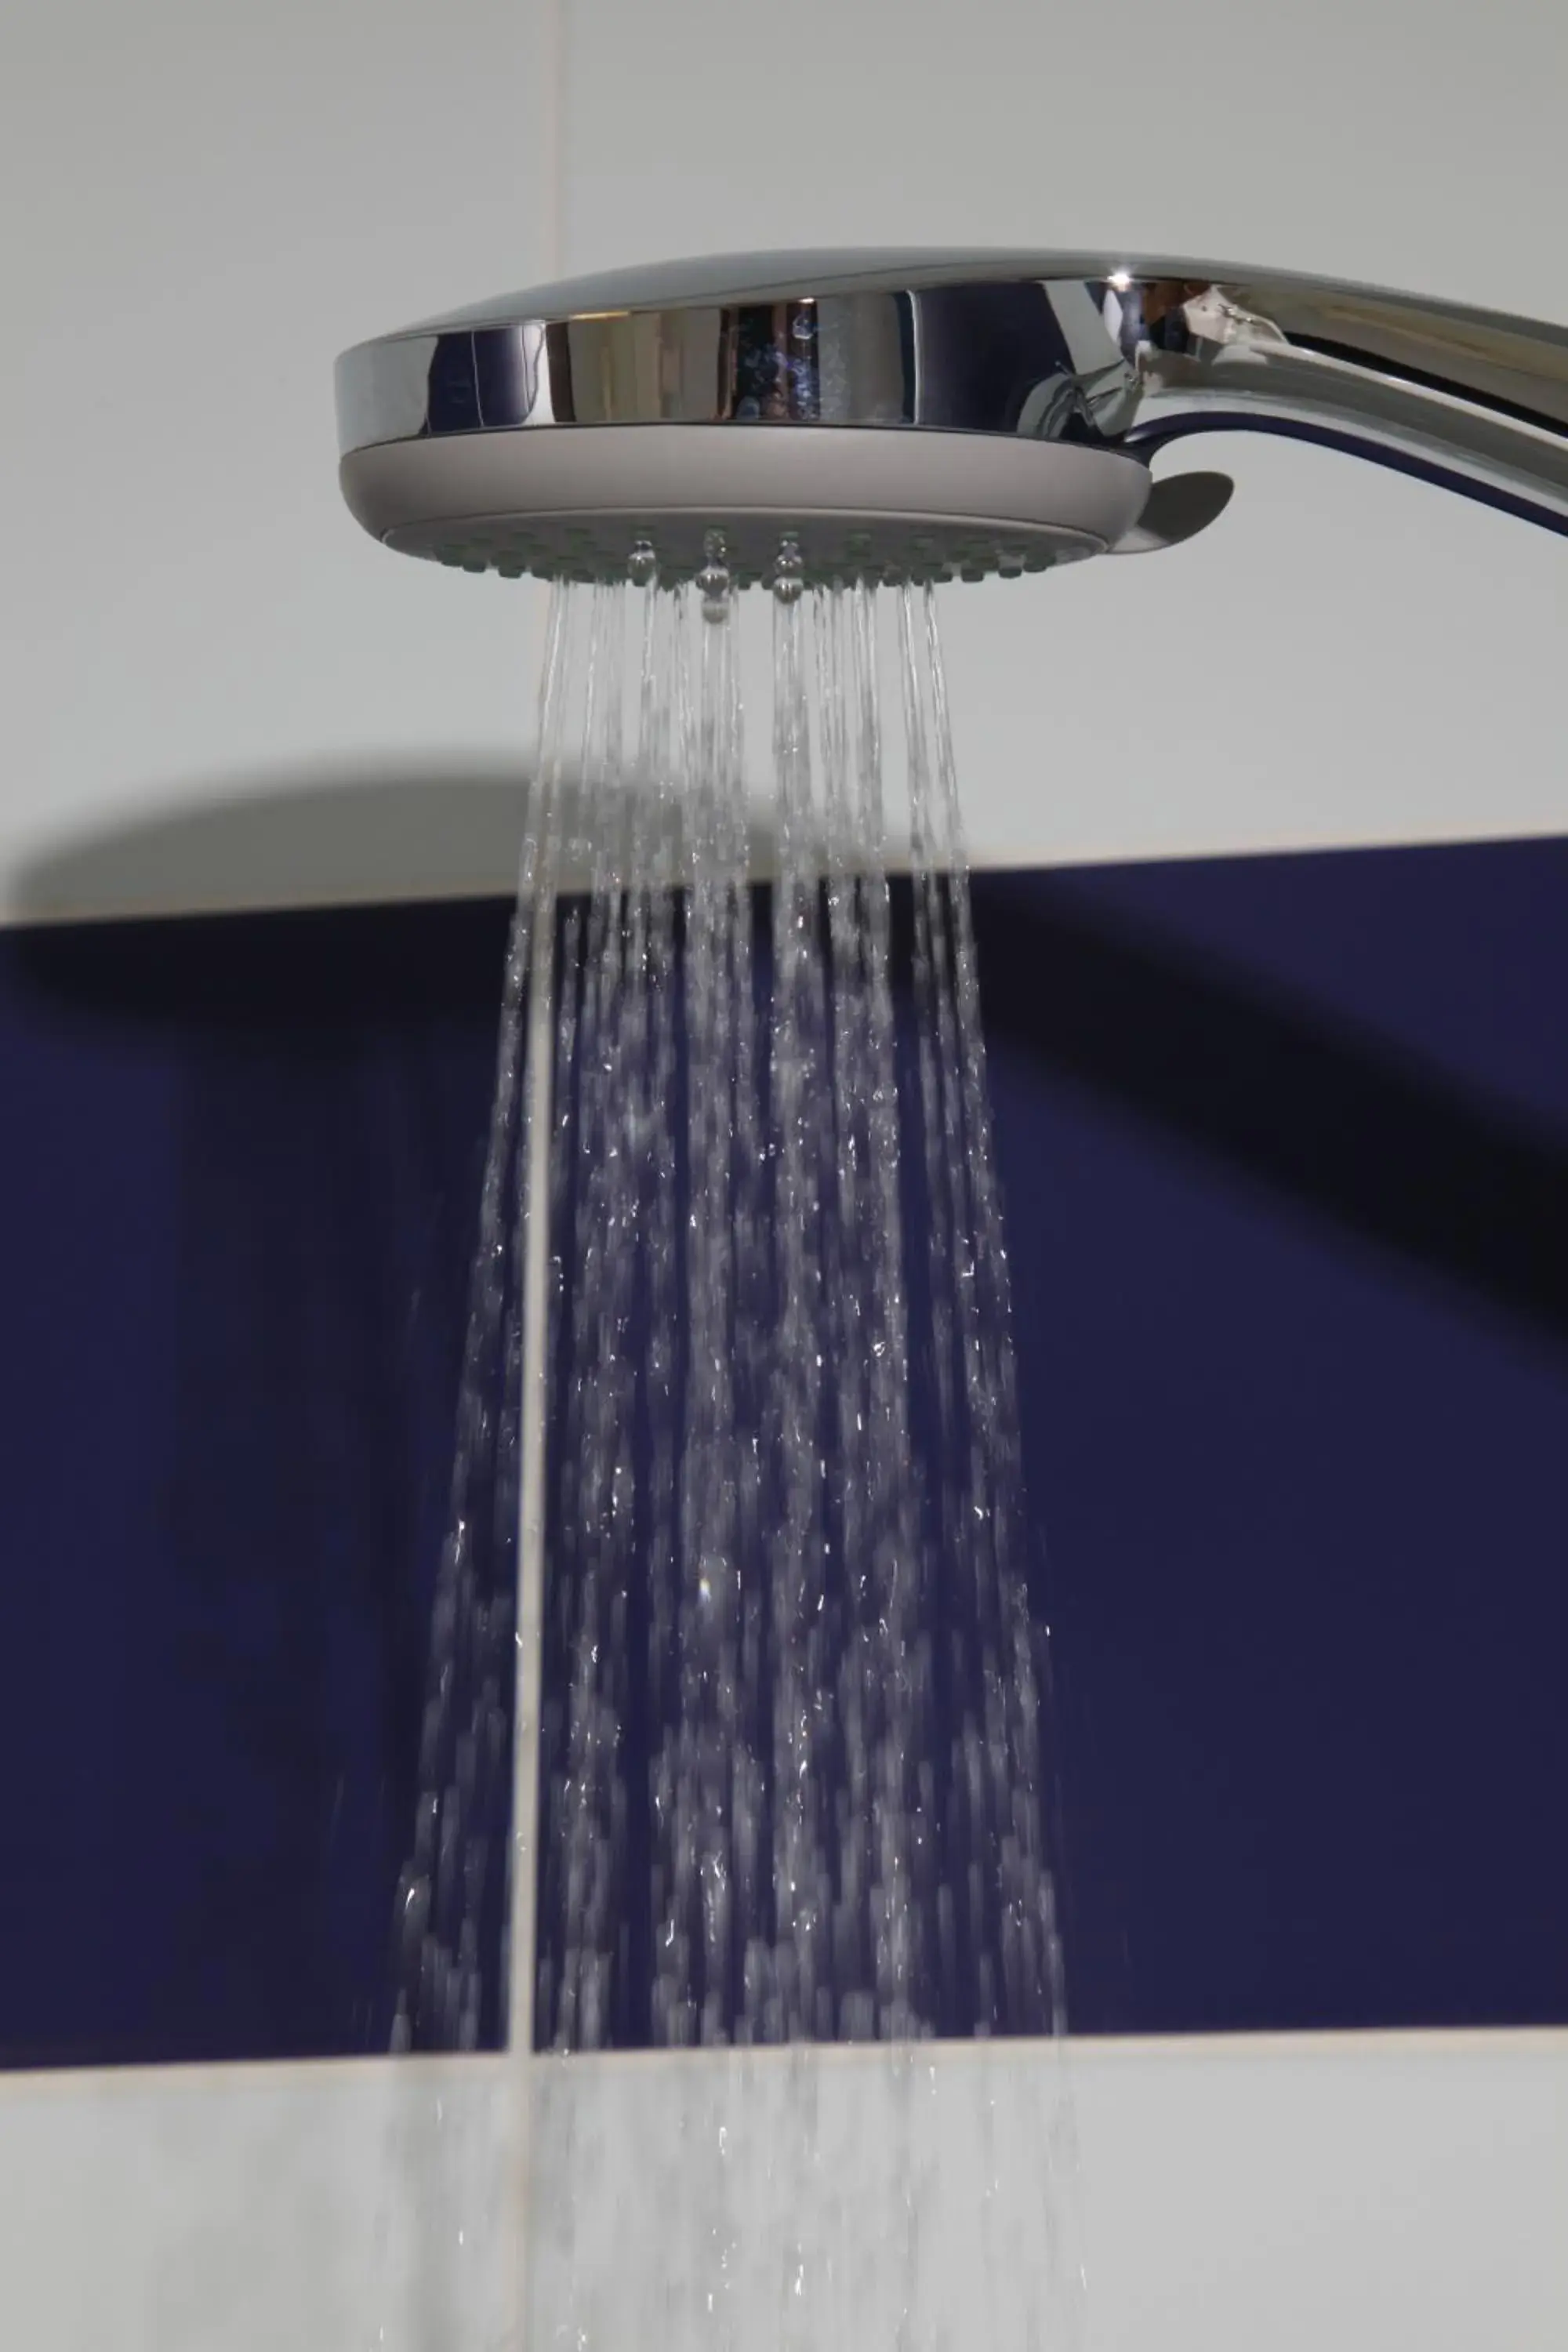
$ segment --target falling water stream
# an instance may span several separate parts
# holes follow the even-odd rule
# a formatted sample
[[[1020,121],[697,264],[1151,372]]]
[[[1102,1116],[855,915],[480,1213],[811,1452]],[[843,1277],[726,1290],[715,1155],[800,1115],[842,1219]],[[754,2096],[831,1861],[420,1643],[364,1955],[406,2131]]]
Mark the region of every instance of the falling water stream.
[[[402,1886],[396,2046],[475,2047],[500,2014],[479,1959],[506,1883],[500,1859],[518,1495],[523,1038],[537,914],[559,880],[552,1005],[550,1400],[536,2039],[564,2061],[545,2102],[574,2210],[539,2191],[552,2253],[533,2299],[536,2341],[621,2352],[614,2291],[569,2151],[568,2091],[594,2053],[638,2044],[688,2050],[668,2127],[635,2168],[675,2257],[650,2331],[668,2345],[914,2347],[948,2340],[923,2297],[934,2165],[922,2116],[935,2037],[1060,2036],[1066,2019],[1044,1817],[1040,1679],[1026,1592],[1023,1498],[1007,1287],[969,898],[934,593],[927,586],[807,588],[786,538],[767,595],[740,593],[716,536],[695,582],[664,585],[645,550],[627,581],[553,591],[541,699],[539,793],[510,945],[459,1414],[450,1536],[440,1570],[414,1845]],[[1063,2116],[1037,2116],[1033,2151],[997,2153],[984,2069],[970,2099],[981,2184],[963,2301],[978,2336],[1053,2349],[1078,2340]],[[862,2177],[828,2148],[810,2044],[866,2044],[879,2151]],[[754,724],[745,636],[752,621],[772,628],[772,705]],[[994,2298],[1004,2267],[1027,2324],[1011,2336]],[[995,2176],[1026,2158],[1038,2175],[1008,2199]],[[742,2161],[748,2122],[767,2109],[767,2149]]]

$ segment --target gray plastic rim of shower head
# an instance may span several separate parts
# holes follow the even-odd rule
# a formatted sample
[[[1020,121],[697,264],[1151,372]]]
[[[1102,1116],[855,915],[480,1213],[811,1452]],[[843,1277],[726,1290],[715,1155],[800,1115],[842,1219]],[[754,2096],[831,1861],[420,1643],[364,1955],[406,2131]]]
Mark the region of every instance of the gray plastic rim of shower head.
[[[761,425],[645,425],[502,432],[391,442],[350,452],[340,464],[343,498],[364,529],[390,548],[470,570],[600,578],[624,576],[635,548],[651,543],[663,580],[688,578],[702,564],[710,533],[721,535],[726,564],[740,582],[767,578],[785,537],[795,540],[807,582],[858,578],[973,578],[1037,572],[1108,551],[1135,530],[1150,498],[1151,477],[1141,460],[1117,451],[988,435]]]

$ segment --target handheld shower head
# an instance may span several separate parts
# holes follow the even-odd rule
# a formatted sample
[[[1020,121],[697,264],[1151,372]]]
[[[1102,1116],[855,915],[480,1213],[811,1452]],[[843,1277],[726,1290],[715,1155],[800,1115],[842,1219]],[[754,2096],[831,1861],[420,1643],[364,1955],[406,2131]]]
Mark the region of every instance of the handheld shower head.
[[[767,577],[787,536],[805,579],[980,577],[1173,545],[1214,521],[1231,494],[1226,477],[1190,472],[1154,481],[1149,461],[1170,439],[1218,426],[1297,433],[1411,471],[1568,531],[1568,331],[1300,277],[1053,255],[848,253],[714,258],[581,279],[486,303],[348,351],[336,368],[342,488],[357,520],[387,546],[470,570],[590,577],[623,575],[640,552],[667,580],[694,574],[715,531],[736,579]]]

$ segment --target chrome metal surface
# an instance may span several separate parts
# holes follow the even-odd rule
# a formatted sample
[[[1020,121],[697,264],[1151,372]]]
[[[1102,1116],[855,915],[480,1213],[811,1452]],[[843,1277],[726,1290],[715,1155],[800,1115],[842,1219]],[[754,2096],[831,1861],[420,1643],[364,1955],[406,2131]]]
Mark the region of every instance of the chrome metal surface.
[[[1129,442],[1151,449],[1191,432],[1234,428],[1293,433],[1378,461],[1402,463],[1444,488],[1489,499],[1551,529],[1568,530],[1568,328],[1396,294],[1302,278],[1271,278],[1237,274],[1225,280],[1131,278],[1118,340],[1136,355],[1140,379],[1139,415]]]
[[[1147,455],[1183,433],[1227,427],[1296,432],[1412,468],[1557,529],[1568,528],[1568,329],[1394,293],[1293,276],[1112,255],[830,252],[711,258],[590,278],[489,301],[348,352],[337,367],[342,454],[394,443],[546,428],[660,424],[885,427],[1003,436]],[[1172,534],[1151,530],[1142,544],[1168,544]]]

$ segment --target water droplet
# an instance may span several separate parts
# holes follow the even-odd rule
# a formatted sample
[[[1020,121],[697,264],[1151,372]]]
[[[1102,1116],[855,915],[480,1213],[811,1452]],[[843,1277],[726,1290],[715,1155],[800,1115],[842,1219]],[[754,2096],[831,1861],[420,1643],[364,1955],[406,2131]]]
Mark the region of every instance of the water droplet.
[[[696,583],[704,619],[713,624],[723,623],[730,615],[732,582],[728,562],[727,544],[723,533],[713,530],[705,535],[703,566],[697,575]]]
[[[773,591],[779,603],[787,604],[798,602],[805,591],[805,569],[797,537],[792,533],[783,536],[772,577]]]

